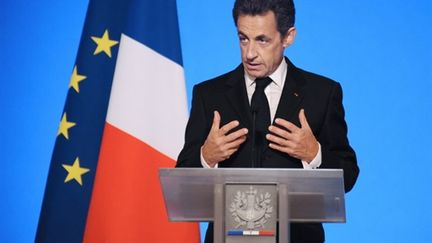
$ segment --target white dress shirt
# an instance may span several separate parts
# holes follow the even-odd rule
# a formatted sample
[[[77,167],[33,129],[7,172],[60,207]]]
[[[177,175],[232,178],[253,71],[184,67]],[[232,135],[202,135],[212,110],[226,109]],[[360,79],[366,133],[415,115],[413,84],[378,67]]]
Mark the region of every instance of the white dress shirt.
[[[271,120],[272,121],[274,120],[276,112],[282,93],[287,73],[288,66],[284,58],[283,60],[277,69],[269,76],[273,81],[266,87],[264,91],[266,96],[268,100],[270,110]],[[252,96],[255,90],[255,78],[251,77],[245,72],[244,78],[245,78],[246,87],[249,103],[251,102]],[[313,160],[309,163],[302,161],[303,167],[305,169],[314,169],[318,168],[321,164],[321,147],[319,143],[318,144],[319,149],[317,154]],[[200,155],[202,164],[204,168],[211,168],[204,159],[202,155],[202,146]],[[217,163],[214,168],[218,168]]]

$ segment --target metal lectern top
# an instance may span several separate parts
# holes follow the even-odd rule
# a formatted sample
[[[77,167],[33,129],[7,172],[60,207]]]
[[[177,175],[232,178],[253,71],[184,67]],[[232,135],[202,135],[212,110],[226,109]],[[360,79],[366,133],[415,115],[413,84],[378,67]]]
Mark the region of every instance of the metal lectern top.
[[[265,169],[221,168],[215,169],[193,168],[178,168],[172,169],[164,168],[159,171],[168,216],[171,221],[214,221],[214,192],[215,185],[222,185],[227,183],[252,184],[272,184],[283,185],[287,189],[280,192],[278,197],[286,197],[289,207],[288,220],[292,222],[345,222],[345,209],[344,194],[343,171],[339,169],[319,169],[315,170],[295,169]]]

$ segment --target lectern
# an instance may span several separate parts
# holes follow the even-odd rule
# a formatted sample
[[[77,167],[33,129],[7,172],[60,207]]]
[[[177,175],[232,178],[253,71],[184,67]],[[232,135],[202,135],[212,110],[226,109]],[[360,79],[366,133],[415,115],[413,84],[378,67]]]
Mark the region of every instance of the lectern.
[[[339,169],[320,169],[316,170],[294,169],[265,169],[221,168],[215,169],[193,168],[162,168],[159,172],[164,198],[169,220],[174,221],[214,221],[214,243],[276,243],[276,229],[278,221],[279,233],[279,242],[284,243],[289,242],[289,222],[346,222],[345,212],[343,171]]]

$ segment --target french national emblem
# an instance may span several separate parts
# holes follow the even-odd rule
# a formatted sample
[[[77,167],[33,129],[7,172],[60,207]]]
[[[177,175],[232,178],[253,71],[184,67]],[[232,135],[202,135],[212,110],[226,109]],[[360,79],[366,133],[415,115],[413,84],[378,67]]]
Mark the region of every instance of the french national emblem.
[[[227,237],[225,243],[242,243],[246,242],[275,243],[276,239],[277,207],[277,184],[241,184],[227,183],[225,189],[225,232]]]
[[[264,228],[267,221],[270,218],[273,211],[273,207],[271,205],[272,198],[270,193],[266,192],[263,194],[257,195],[257,190],[250,186],[249,190],[245,192],[237,191],[237,192],[230,207],[230,211],[232,216],[237,224],[234,228],[238,228],[245,225],[247,229],[251,230],[259,228]]]

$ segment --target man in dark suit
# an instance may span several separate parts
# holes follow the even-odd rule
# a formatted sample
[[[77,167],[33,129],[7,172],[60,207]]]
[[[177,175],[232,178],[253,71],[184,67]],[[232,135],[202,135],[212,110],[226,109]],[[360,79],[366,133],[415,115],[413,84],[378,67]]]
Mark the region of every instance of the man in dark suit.
[[[292,0],[237,0],[234,5],[233,14],[239,37],[242,59],[242,64],[232,71],[218,77],[199,84],[194,87],[191,113],[186,130],[185,144],[178,158],[177,167],[203,167],[207,168],[228,167],[299,168],[309,169],[330,168],[341,168],[344,172],[344,180],[346,193],[353,188],[359,172],[355,154],[347,139],[347,126],[344,119],[344,109],[342,103],[342,89],[338,83],[329,79],[300,69],[294,66],[288,58],[284,57],[284,50],[294,42],[296,31],[294,26],[295,12]],[[291,224],[291,242],[324,242],[324,232],[321,224]],[[213,242],[212,225],[210,223],[206,236],[206,242]]]

